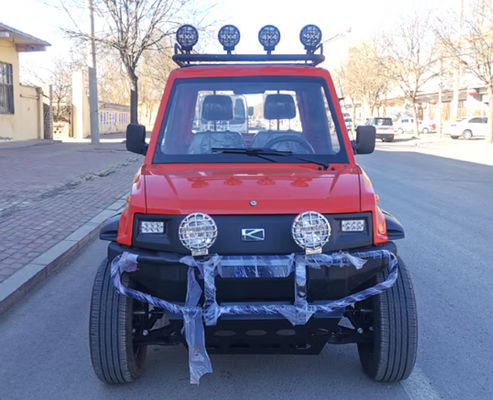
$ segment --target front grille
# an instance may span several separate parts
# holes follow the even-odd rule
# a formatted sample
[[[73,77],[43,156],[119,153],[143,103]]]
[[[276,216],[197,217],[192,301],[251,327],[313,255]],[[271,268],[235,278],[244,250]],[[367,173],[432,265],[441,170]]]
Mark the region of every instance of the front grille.
[[[209,249],[210,253],[247,255],[248,254],[286,254],[303,251],[294,241],[291,234],[291,227],[296,215],[211,215],[217,225],[218,235],[215,244]],[[186,254],[191,254],[180,242],[178,236],[178,226],[186,215],[150,215],[136,214],[134,222],[133,245],[140,248]],[[370,245],[372,236],[372,224],[371,213],[359,213],[355,214],[324,214],[331,225],[331,236],[328,242],[323,248],[324,252],[354,248]],[[161,220],[165,222],[165,234],[140,234],[138,228],[140,220]],[[340,221],[342,219],[365,219],[367,229],[363,232],[341,232]],[[264,240],[256,241],[248,241],[242,240],[242,229],[263,229],[265,233]]]

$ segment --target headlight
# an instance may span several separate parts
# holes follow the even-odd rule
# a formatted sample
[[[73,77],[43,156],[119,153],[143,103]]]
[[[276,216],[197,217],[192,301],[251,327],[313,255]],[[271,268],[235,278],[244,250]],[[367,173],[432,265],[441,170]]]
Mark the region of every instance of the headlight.
[[[213,219],[206,214],[200,213],[193,213],[185,217],[179,225],[179,238],[184,247],[191,250],[193,256],[206,255],[208,254],[208,249],[212,246],[216,239],[217,235],[217,227]]]
[[[307,211],[298,215],[295,219],[292,226],[292,235],[294,240],[301,248],[305,249],[306,254],[314,254],[322,252],[322,247],[328,242],[331,232],[331,228],[327,219],[320,213],[313,211]]]
[[[341,231],[344,232],[361,232],[365,231],[366,227],[365,220],[363,219],[355,219],[351,220],[342,220],[341,223]]]
[[[140,226],[140,233],[146,234],[151,233],[164,233],[164,222],[158,221],[141,221]]]

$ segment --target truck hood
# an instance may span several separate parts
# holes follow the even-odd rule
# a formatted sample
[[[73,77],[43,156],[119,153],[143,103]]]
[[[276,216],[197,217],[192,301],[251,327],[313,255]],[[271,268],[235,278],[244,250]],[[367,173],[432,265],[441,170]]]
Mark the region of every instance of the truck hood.
[[[142,173],[145,180],[146,204],[147,214],[186,214],[194,212],[202,212],[213,215],[226,214],[297,214],[304,211],[311,210],[323,213],[340,213],[360,211],[359,169],[353,165],[335,165],[326,171],[320,171],[317,166],[309,164],[209,164],[205,165],[189,164],[154,164],[143,169]]]

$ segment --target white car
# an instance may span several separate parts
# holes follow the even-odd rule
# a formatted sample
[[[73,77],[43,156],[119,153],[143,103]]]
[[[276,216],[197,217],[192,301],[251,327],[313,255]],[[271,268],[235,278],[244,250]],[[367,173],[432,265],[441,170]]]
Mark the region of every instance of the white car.
[[[395,134],[392,119],[390,118],[374,117],[370,117],[366,119],[365,125],[374,126],[376,130],[376,138],[382,140],[382,142],[388,141],[389,142],[393,142]]]
[[[461,118],[448,124],[444,126],[444,133],[451,136],[452,139],[456,139],[462,137],[466,139],[470,139],[473,137],[485,137],[487,133],[488,127],[488,119],[485,117],[481,117],[475,116],[473,117],[469,117]]]
[[[394,126],[396,131],[400,134],[407,132],[413,132],[414,128],[414,119],[412,118],[406,117],[399,120]],[[418,126],[419,132],[425,134],[429,133],[435,130],[435,126],[434,122],[430,121],[424,121],[418,120]]]

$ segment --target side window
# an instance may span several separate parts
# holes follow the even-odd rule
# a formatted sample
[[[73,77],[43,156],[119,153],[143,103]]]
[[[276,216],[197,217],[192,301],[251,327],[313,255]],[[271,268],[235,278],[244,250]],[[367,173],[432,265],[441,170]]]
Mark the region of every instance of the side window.
[[[0,62],[0,114],[14,114],[14,107],[13,84],[13,78],[12,65],[10,64]]]
[[[480,123],[482,122],[482,118],[476,117],[474,118],[473,118],[468,122],[473,123]]]
[[[328,104],[326,95],[325,94],[324,89],[320,89],[322,90],[322,97],[324,100],[324,106],[327,116],[329,128],[329,134],[331,145],[331,149],[336,153],[340,151],[340,146],[335,125],[333,120],[331,111]]]

